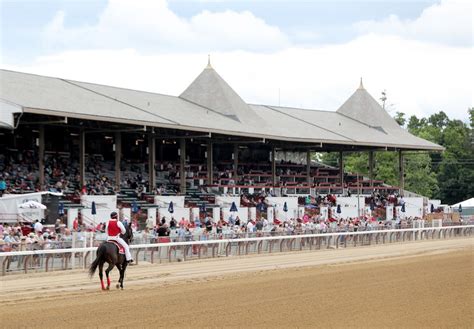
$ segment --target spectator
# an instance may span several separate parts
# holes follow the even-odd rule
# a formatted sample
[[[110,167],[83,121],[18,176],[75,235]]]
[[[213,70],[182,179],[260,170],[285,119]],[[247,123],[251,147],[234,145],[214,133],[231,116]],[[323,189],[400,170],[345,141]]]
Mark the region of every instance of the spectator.
[[[42,234],[43,228],[43,224],[38,220],[36,220],[33,229],[34,227],[34,230],[37,235],[41,232]]]

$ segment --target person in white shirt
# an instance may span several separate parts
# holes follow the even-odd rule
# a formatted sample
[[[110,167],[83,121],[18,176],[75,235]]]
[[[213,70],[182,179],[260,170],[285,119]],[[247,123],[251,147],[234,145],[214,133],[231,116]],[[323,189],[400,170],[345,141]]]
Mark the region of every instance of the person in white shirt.
[[[247,232],[249,233],[253,233],[254,231],[254,225],[252,221],[250,219],[247,224]]]
[[[153,230],[154,227],[156,223],[156,220],[151,216],[149,216],[148,220],[147,218],[146,226],[149,230]]]
[[[34,225],[34,230],[37,235],[38,233],[43,231],[43,226],[39,220],[36,220],[35,224]]]

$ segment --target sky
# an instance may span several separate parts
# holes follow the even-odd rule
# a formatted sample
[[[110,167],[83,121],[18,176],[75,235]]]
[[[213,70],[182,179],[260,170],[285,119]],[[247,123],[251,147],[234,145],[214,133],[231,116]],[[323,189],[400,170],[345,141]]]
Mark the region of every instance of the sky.
[[[206,66],[210,54],[212,66],[246,102],[325,110],[337,110],[359,85],[360,77],[370,94],[378,100],[385,89],[387,96],[386,108],[393,116],[397,111],[421,117],[443,110],[449,117],[468,121],[467,108],[474,106],[473,2],[467,0],[417,1],[402,0],[396,1],[369,0],[363,1],[336,0],[316,1],[254,1],[198,0],[194,1],[152,0],[62,0],[0,0],[0,68],[173,95],[179,95]]]

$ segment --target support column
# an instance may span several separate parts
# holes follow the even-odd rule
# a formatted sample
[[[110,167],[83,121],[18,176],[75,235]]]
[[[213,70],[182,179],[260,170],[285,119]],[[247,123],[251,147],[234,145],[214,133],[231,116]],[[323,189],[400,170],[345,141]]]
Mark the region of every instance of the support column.
[[[343,153],[341,150],[339,153],[339,172],[340,182],[342,189],[344,186],[344,168]]]
[[[237,186],[238,174],[238,152],[239,148],[237,143],[236,145],[235,143],[233,153],[234,157],[233,172],[234,170],[233,177],[234,175],[234,180]]]
[[[148,144],[149,176],[149,192],[153,192],[156,186],[156,173],[155,169],[156,155],[156,150],[155,137],[153,133],[150,133],[148,137]]]
[[[373,183],[374,177],[374,151],[369,151],[369,173],[370,185],[373,189],[374,185],[374,181]]]
[[[275,186],[276,184],[276,167],[275,152],[275,148],[276,147],[272,146],[271,154],[272,168],[272,185]]]
[[[207,152],[206,150],[207,156],[207,183],[210,185],[214,184],[213,183],[213,145],[211,141],[208,141],[207,144]]]
[[[181,140],[180,138],[180,191],[183,196],[186,192],[186,174],[185,170],[186,158],[186,139],[182,138]]]
[[[398,151],[399,165],[399,181],[400,195],[403,196],[404,194],[404,171],[404,158],[403,154],[401,150]]]
[[[159,155],[159,160],[162,164],[163,160],[163,149],[164,147],[162,142],[160,139],[158,151],[159,152],[158,157]]]
[[[80,186],[81,190],[83,189],[82,188],[85,184],[85,134],[84,130],[81,129],[79,136],[79,166]]]
[[[45,186],[45,173],[44,175],[45,169],[44,161],[45,153],[45,135],[44,126],[40,124],[39,128],[38,149],[38,153],[39,165],[38,163],[39,171],[39,182],[40,190],[43,190]]]
[[[307,152],[306,167],[307,182],[310,186],[312,184],[311,173],[311,152],[309,149]]]
[[[114,142],[115,146],[115,188],[117,192],[120,191],[121,187],[120,185],[121,181],[121,163],[122,143],[121,132],[115,132]]]

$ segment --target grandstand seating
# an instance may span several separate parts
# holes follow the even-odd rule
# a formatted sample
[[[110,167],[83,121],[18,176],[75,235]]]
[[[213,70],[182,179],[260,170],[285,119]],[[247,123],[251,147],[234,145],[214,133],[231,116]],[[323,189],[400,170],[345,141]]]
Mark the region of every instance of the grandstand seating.
[[[276,163],[276,187],[272,186],[271,162],[247,163],[238,163],[238,177],[234,177],[233,162],[223,161],[215,164],[213,180],[213,184],[207,184],[207,169],[205,164],[187,164],[185,169],[187,186],[185,204],[190,207],[202,207],[211,208],[214,204],[216,194],[228,193],[235,194],[257,194],[263,191],[276,194],[307,195],[312,193],[341,195],[345,192],[369,194],[374,190],[390,192],[398,188],[385,185],[383,181],[375,180],[371,188],[371,181],[359,174],[345,173],[344,186],[340,183],[339,168],[317,163],[313,163],[310,169],[310,184],[306,174],[306,165],[291,163]],[[114,191],[115,181],[114,161],[103,159],[102,155],[92,154],[86,158],[86,170],[87,194],[117,194],[118,203],[127,206],[135,202],[142,208],[146,208],[154,204],[154,195],[158,193],[164,195],[176,195],[179,190],[179,163],[169,162],[158,163],[156,168],[156,181],[159,191],[148,191],[146,187],[148,180],[147,168],[141,163],[125,162],[121,164],[121,175],[122,179],[120,191]],[[80,207],[80,198],[81,188],[78,181],[78,162],[70,161],[68,152],[46,152],[45,167],[48,188],[61,191],[65,194],[64,203],[66,208]],[[0,166],[3,172],[12,171],[6,178],[11,193],[25,193],[34,191],[38,175],[35,153],[31,150],[24,151],[23,162],[3,161]]]

